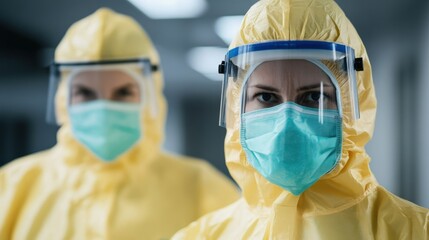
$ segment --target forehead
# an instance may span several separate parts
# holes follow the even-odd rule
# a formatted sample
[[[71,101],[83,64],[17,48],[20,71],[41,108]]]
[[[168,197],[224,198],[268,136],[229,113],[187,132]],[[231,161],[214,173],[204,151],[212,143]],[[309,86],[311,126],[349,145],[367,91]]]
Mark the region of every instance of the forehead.
[[[270,85],[275,85],[279,83],[293,83],[301,85],[307,84],[318,83],[322,81],[328,83],[330,82],[328,75],[321,69],[317,66],[311,62],[306,60],[276,60],[274,61],[270,61],[264,62],[256,67],[254,71],[250,74],[249,82],[264,83]]]
[[[75,74],[71,78],[71,84],[77,84],[92,85],[94,84],[106,86],[114,86],[126,84],[137,84],[137,80],[128,73],[121,70],[110,69],[106,70],[87,70],[81,71]]]

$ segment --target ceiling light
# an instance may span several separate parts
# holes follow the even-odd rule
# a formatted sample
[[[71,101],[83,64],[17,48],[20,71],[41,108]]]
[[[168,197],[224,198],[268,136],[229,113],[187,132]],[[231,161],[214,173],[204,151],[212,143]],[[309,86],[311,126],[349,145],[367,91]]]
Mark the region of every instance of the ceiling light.
[[[163,19],[186,18],[192,18],[200,16],[207,8],[207,4],[206,0],[127,0],[139,9],[146,15],[150,18],[155,19]]]
[[[225,16],[218,18],[215,22],[215,31],[222,40],[228,45],[229,45],[237,33],[239,29],[244,16],[242,15],[238,15],[240,16]]]
[[[225,55],[228,50],[227,48],[215,47],[195,47],[188,52],[187,57],[188,63],[191,67],[191,68],[207,77],[212,80],[219,81],[223,81],[223,76],[218,73],[218,66],[221,62],[221,61],[225,59]]]

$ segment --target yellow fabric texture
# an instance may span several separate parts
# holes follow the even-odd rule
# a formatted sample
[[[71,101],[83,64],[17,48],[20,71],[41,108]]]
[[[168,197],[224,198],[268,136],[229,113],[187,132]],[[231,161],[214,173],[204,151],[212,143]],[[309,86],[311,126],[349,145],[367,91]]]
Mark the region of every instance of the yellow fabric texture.
[[[62,125],[58,133],[58,143],[51,149],[18,159],[0,169],[0,240],[56,239],[164,239],[204,214],[224,206],[238,199],[238,189],[224,176],[204,161],[168,154],[161,150],[161,144],[163,140],[166,105],[162,92],[163,84],[161,72],[157,71],[153,76],[157,98],[157,116],[151,118],[147,108],[142,111],[142,140],[128,152],[112,163],[106,163],[96,158],[73,137],[67,114],[67,96],[66,84],[61,83],[56,96],[57,114]],[[55,53],[56,63],[143,58],[148,57],[152,63],[159,64],[158,54],[144,30],[131,18],[114,12],[108,9],[103,8],[71,26]]]
[[[428,210],[396,196],[378,184],[369,167],[370,157],[365,153],[364,145],[372,138],[376,112],[376,98],[372,79],[371,66],[364,46],[355,29],[338,5],[332,0],[261,0],[254,4],[246,14],[239,31],[229,48],[271,40],[320,40],[345,44],[355,49],[356,57],[364,57],[364,71],[357,73],[357,79],[360,110],[361,114],[360,119],[354,122],[347,118],[343,118],[343,138],[341,159],[333,171],[324,176],[315,184],[299,196],[295,196],[263,178],[248,162],[240,143],[239,133],[240,125],[240,93],[238,88],[229,88],[227,95],[227,132],[225,140],[225,148],[226,162],[230,172],[239,185],[243,193],[243,197],[231,205],[207,215],[177,233],[172,239],[342,239],[429,239],[429,215]]]

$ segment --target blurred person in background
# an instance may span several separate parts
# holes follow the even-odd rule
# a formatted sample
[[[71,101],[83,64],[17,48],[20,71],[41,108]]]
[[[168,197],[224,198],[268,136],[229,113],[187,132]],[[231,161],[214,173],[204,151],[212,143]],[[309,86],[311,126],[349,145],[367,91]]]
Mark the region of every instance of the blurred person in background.
[[[55,52],[55,62],[51,68],[50,99],[48,107],[56,122],[61,125],[57,137],[58,143],[51,149],[18,159],[0,169],[0,239],[156,239],[169,238],[174,232],[207,213],[224,206],[238,199],[238,189],[224,176],[204,161],[165,153],[160,147],[163,141],[166,105],[163,93],[163,79],[158,54],[151,41],[139,24],[131,18],[102,7],[91,15],[77,22],[70,27]]]
[[[332,0],[260,0],[248,11],[224,61],[218,69],[225,74],[220,125],[226,126],[225,152],[228,169],[241,188],[243,197],[233,204],[205,216],[176,234],[172,239],[429,239],[429,210],[397,197],[379,185],[369,166],[370,157],[365,153],[365,145],[372,137],[376,111],[376,100],[370,64],[365,48],[356,30],[336,3]]]

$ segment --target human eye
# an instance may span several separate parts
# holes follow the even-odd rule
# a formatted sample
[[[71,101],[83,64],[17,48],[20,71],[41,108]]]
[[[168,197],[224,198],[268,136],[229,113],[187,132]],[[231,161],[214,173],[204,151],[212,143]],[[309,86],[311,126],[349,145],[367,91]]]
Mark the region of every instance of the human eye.
[[[124,86],[126,87],[122,87],[116,90],[115,91],[114,96],[114,100],[118,101],[127,102],[133,102],[138,100],[135,100],[139,98],[138,93],[138,92],[134,87],[130,86]]]
[[[86,87],[80,86],[76,86],[78,87],[74,87],[72,93],[72,97],[75,102],[85,102],[90,101],[96,99],[96,93],[92,90]]]
[[[245,110],[246,112],[255,110],[260,109],[269,108],[281,104],[283,101],[282,96],[279,89],[270,85],[255,84],[249,86],[246,91],[245,100],[246,98]]]
[[[125,88],[121,88],[116,91],[116,95],[120,97],[127,97],[132,95],[133,94],[132,90],[128,87],[123,87]]]
[[[333,101],[335,101],[333,96],[331,96],[331,94],[314,90],[315,91],[308,91],[301,94],[298,99],[299,99],[297,103],[303,106],[314,108],[318,108],[320,105],[321,101],[323,101],[323,105],[327,108],[329,103]]]
[[[256,93],[255,96],[258,102],[265,107],[271,107],[279,104],[280,103],[280,99],[276,94],[269,92],[258,92],[260,93]]]

